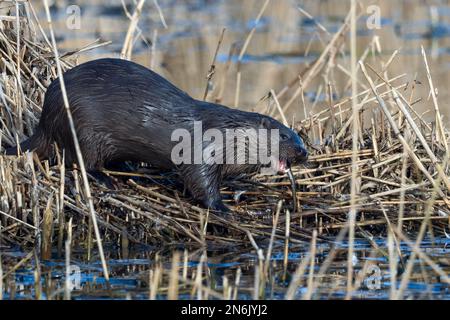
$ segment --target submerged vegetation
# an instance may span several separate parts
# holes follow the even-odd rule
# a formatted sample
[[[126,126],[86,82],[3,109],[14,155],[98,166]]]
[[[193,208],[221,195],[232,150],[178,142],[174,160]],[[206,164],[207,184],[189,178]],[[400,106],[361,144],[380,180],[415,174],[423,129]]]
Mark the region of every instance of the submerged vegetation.
[[[272,90],[253,108],[289,124],[287,113],[296,107],[304,119],[291,125],[307,141],[311,156],[306,166],[292,168],[292,181],[286,176],[245,176],[226,182],[222,191],[226,204],[235,211],[231,220],[194,205],[171,172],[160,172],[144,164],[130,164],[127,171],[104,170],[115,182],[117,189],[112,191],[91,178],[88,186],[83,179],[83,168],[69,168],[64,165],[64,152],[57,150],[54,159],[42,160],[31,152],[15,157],[0,156],[0,298],[19,297],[61,299],[82,292],[92,294],[100,286],[104,295],[128,297],[120,292],[112,294],[117,267],[107,263],[118,253],[119,258],[128,259],[139,248],[144,248],[138,266],[129,265],[129,273],[136,273],[146,297],[235,299],[241,297],[272,298],[275,286],[280,298],[290,299],[324,297],[321,290],[328,290],[334,285],[345,293],[342,297],[352,298],[364,284],[366,271],[370,269],[370,257],[383,257],[391,284],[388,298],[402,298],[411,281],[443,284],[440,294],[448,297],[450,262],[448,258],[432,255],[422,248],[425,239],[431,248],[444,248],[450,232],[450,202],[449,133],[443,124],[436,88],[424,49],[421,54],[428,79],[410,81],[406,74],[391,74],[390,67],[397,59],[397,50],[386,60],[381,57],[382,45],[377,37],[358,57],[352,45],[356,15],[360,8],[355,6],[334,36],[320,25],[321,35],[326,43],[321,55],[305,66],[299,75],[277,92]],[[0,119],[2,147],[15,145],[31,134],[38,121],[46,88],[58,75],[58,63],[64,72],[77,64],[76,55],[106,43],[96,43],[76,51],[56,54],[55,44],[37,18],[31,1],[12,2],[8,19],[0,19]],[[70,292],[70,282],[52,277],[52,265],[44,262],[55,258],[54,270],[70,275],[70,265],[102,260],[101,268],[90,270],[105,281]],[[244,268],[234,266],[216,279],[211,275],[214,261],[223,261],[217,253],[211,254],[211,250],[221,252],[248,252],[252,262]],[[310,113],[305,102],[305,88],[318,79],[330,107],[317,113]],[[139,1],[121,54],[124,58],[131,58],[134,33],[143,1]],[[338,95],[334,88],[333,71],[338,68],[348,75],[346,91],[352,95]],[[359,240],[368,244],[366,261],[358,274],[353,271]],[[17,276],[26,268],[32,269],[32,280],[22,293],[16,291]],[[241,68],[236,74],[213,75],[214,58],[208,79],[213,82],[222,77],[237,77],[236,104],[239,100]],[[240,47],[238,65],[251,41],[253,29]],[[418,105],[426,106],[433,115],[433,122],[415,110]],[[222,236],[210,232],[210,225],[226,227],[230,233]],[[414,89],[418,86],[429,86],[430,97],[417,96]],[[334,63],[336,56],[350,54],[348,67]],[[256,19],[255,26],[269,3],[265,0]],[[15,248],[20,248],[22,255],[8,254]],[[344,272],[336,272],[336,261],[340,262]],[[205,99],[216,99],[206,88]],[[218,50],[224,33],[218,39]],[[167,252],[161,259],[160,250]]]

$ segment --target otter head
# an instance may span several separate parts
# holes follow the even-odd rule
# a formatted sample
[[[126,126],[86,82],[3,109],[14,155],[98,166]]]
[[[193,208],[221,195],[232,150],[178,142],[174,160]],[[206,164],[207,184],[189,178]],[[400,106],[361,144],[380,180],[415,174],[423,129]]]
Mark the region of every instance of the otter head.
[[[271,163],[270,168],[278,173],[284,173],[288,171],[291,166],[306,162],[308,157],[308,151],[307,151],[303,141],[299,135],[291,129],[274,119],[267,116],[262,116],[261,121],[261,127],[268,129],[269,133],[273,129],[278,130],[278,155],[271,155]]]

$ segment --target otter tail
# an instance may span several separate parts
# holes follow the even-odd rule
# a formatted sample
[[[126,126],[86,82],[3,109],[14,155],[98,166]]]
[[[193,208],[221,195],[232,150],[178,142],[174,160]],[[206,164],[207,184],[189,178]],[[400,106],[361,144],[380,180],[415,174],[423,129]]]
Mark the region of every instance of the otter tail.
[[[30,151],[35,151],[39,157],[39,158],[43,159],[44,158],[48,158],[49,148],[50,144],[48,140],[38,127],[33,136],[22,142],[18,145],[13,147],[7,148],[5,151],[5,155],[17,155],[21,152]]]

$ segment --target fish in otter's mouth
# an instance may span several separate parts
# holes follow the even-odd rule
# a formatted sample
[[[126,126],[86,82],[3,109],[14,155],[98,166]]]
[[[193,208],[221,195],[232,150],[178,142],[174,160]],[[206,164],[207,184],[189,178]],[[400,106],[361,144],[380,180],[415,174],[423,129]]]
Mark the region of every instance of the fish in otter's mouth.
[[[307,155],[299,161],[295,161],[293,162],[288,159],[276,157],[272,156],[271,158],[270,156],[270,165],[265,169],[269,169],[274,174],[283,174],[287,173],[290,169],[292,165],[297,164],[305,163],[307,159]]]
[[[282,174],[286,173],[289,169],[290,168],[290,164],[287,159],[272,158],[270,164],[270,168],[275,172],[278,174]]]
[[[272,174],[284,174],[288,172],[291,166],[291,164],[289,160],[282,158],[275,157],[271,157],[270,159],[270,163],[266,166],[262,168],[261,172],[263,173]]]

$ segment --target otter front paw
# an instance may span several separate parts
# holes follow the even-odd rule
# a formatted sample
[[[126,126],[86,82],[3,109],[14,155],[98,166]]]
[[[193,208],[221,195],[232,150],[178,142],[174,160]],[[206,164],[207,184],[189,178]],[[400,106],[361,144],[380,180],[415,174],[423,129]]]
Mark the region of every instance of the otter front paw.
[[[231,210],[226,206],[225,206],[221,200],[218,200],[214,202],[209,204],[208,205],[209,209],[213,211],[217,214],[223,218],[227,218],[228,219],[233,220],[233,215],[232,217]],[[225,226],[214,223],[210,223],[208,226],[208,231],[212,233],[213,234],[221,236],[226,236],[230,234],[230,230]]]
[[[211,203],[208,207],[212,210],[218,212],[227,214],[231,212],[231,210],[226,206],[225,206],[221,200]]]

